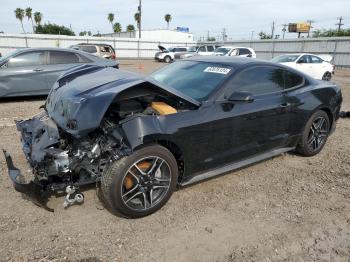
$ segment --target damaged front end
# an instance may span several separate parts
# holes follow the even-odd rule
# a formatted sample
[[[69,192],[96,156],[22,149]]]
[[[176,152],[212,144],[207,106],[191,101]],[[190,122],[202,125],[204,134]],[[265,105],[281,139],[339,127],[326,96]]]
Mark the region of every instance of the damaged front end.
[[[19,170],[14,166],[10,155],[4,151],[11,179],[16,189],[26,194],[37,204],[51,210],[46,205],[48,197],[54,193],[66,193],[64,206],[83,202],[83,194],[78,190],[81,186],[98,183],[110,163],[130,154],[145,141],[145,137],[152,139],[164,131],[159,116],[189,110],[197,107],[199,103],[157,84],[150,79],[124,71],[105,68],[87,66],[74,69],[59,78],[53,87],[47,99],[44,111],[30,119],[16,122],[17,129],[21,132],[22,138],[23,151],[33,171],[34,178],[30,183],[25,184]]]
[[[121,138],[118,134],[114,126],[109,123],[104,122],[100,129],[86,137],[79,139],[74,138],[57,126],[53,120],[44,111],[30,119],[16,122],[17,129],[22,133],[22,147],[28,161],[33,171],[34,179],[28,183],[24,183],[24,178],[21,174],[19,169],[14,166],[11,156],[4,149],[4,152],[10,176],[16,190],[23,193],[32,201],[50,211],[54,211],[47,207],[46,203],[50,195],[54,193],[68,193],[63,206],[67,206],[76,202],[82,202],[82,195],[79,190],[80,186],[95,183],[99,181],[102,173],[106,167],[108,162],[120,158],[123,154],[123,148]]]

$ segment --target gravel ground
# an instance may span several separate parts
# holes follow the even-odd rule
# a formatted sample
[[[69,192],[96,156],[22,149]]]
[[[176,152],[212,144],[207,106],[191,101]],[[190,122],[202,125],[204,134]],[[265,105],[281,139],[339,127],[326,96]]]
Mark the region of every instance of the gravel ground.
[[[0,156],[0,261],[193,261],[350,261],[350,119],[340,119],[336,132],[331,136],[322,152],[315,157],[305,158],[292,154],[286,154],[235,172],[176,191],[164,208],[152,215],[142,219],[128,220],[114,216],[102,208],[93,188],[85,191],[86,200],[83,205],[73,206],[66,210],[62,208],[63,197],[52,197],[49,202],[49,206],[55,208],[55,213],[48,212],[24,199],[21,194],[14,190],[8,177],[4,158]],[[13,125],[13,119],[27,118],[39,111],[38,107],[44,102],[44,98],[0,101],[0,147],[5,148],[13,155],[15,163],[24,173],[28,168],[21,150],[19,137]],[[342,110],[350,110],[350,70],[338,70],[334,79],[343,89],[344,101]],[[146,74],[163,65],[152,61],[130,61],[124,60],[120,67]]]

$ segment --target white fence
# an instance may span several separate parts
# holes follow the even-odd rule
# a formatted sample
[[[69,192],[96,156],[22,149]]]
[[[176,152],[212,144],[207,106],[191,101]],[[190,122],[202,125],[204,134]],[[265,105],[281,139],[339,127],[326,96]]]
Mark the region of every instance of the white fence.
[[[335,65],[339,66],[350,67],[350,37],[339,37],[335,38],[311,38],[289,39],[265,40],[243,41],[233,41],[225,42],[224,45],[244,46],[253,48],[257,54],[257,58],[268,60],[278,55],[289,53],[303,53],[324,54],[328,54],[333,56],[333,61]],[[222,45],[222,42],[217,43]]]
[[[47,35],[22,35],[0,34],[0,51],[3,55],[18,48],[31,47],[61,47],[65,48],[78,43],[103,43],[112,45],[116,49],[118,57],[133,58],[140,57],[147,58],[151,58],[157,50],[157,46],[162,43],[165,47],[174,46],[180,46],[195,45],[194,41],[182,42],[170,42],[165,39],[161,42],[139,40],[135,38],[90,37],[67,36]],[[316,39],[310,38],[278,40],[265,40],[243,41],[232,41],[218,44],[252,47],[256,52],[258,58],[265,59],[270,59],[278,55],[288,53],[300,53],[329,54],[333,56],[335,65],[340,66],[350,67],[350,37],[343,37],[341,38],[318,38]]]
[[[140,41],[136,38],[124,38],[102,37],[87,37],[71,36],[49,35],[24,35],[4,34],[0,34],[0,52],[4,55],[7,53],[19,48],[32,47],[56,47],[65,48],[80,43],[102,43],[111,45],[116,49],[117,57],[133,58],[140,57],[149,58],[153,57],[158,48],[157,46],[160,44],[166,47],[175,46],[186,46],[196,44],[192,41],[184,42],[174,42],[164,41],[160,42],[140,40]]]

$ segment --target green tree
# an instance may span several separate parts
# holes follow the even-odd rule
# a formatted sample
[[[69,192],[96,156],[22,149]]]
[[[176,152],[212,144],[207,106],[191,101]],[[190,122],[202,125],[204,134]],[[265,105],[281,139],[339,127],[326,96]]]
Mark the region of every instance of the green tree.
[[[319,30],[315,30],[313,33],[313,37],[317,38],[318,37],[339,37],[350,36],[350,28],[346,29],[342,29],[339,31],[334,29],[330,29],[326,30],[326,29]]]
[[[117,22],[117,24],[116,22],[113,26],[113,29],[114,33],[120,33],[122,30],[121,24]]]
[[[27,20],[31,20],[31,21],[33,32],[35,31],[34,26],[32,14],[32,8],[29,7],[25,9],[25,16],[29,19]]]
[[[113,30],[114,28],[114,23],[113,25],[114,18],[114,14],[113,13],[109,13],[107,16],[107,18],[110,23],[112,27]]]
[[[209,37],[208,36],[207,41],[216,41],[216,38],[214,37]]]
[[[42,13],[38,12],[35,12],[34,15],[34,20],[36,24],[36,26],[40,25],[43,17]]]
[[[79,36],[86,36],[87,35],[87,31],[83,31],[79,33]]]
[[[23,32],[24,34],[25,32],[23,25],[23,19],[25,15],[25,11],[23,9],[19,8],[18,8],[14,11],[16,19],[18,19],[20,21]]]
[[[169,29],[169,25],[172,19],[172,16],[170,14],[166,14],[164,17],[165,20],[167,24],[167,29]]]
[[[141,17],[139,12],[138,12],[134,14],[134,20],[135,20],[137,24],[137,27],[140,31],[140,19]]]
[[[92,36],[92,35],[91,31],[89,31],[87,32],[88,36]]]
[[[129,24],[126,29],[128,31],[126,32],[131,32],[135,31],[135,29],[134,25],[130,24]]]
[[[45,34],[62,35],[75,36],[74,32],[71,29],[64,26],[60,26],[55,24],[47,23],[49,24],[40,25],[36,26],[36,33],[41,34]]]
[[[267,34],[266,33],[262,31],[262,32],[259,33],[260,40],[261,39],[272,39],[272,36]]]

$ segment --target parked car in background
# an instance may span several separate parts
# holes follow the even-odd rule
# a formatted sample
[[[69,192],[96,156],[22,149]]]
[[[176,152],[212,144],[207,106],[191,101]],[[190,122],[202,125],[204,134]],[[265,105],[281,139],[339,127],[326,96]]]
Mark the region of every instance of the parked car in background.
[[[48,48],[28,48],[17,50],[5,56],[0,59],[0,97],[20,96],[43,95],[48,94],[52,86],[58,77],[67,70],[80,65],[97,65],[105,67],[110,67],[119,68],[118,62],[114,60],[107,60],[81,51],[70,49]]]
[[[97,56],[108,59],[112,59],[115,60],[116,58],[116,54],[115,50],[111,45],[105,44],[100,44],[82,43],[80,44],[74,45],[70,47],[74,49],[83,51]]]
[[[220,56],[236,56],[247,57],[256,58],[256,54],[254,50],[252,48],[246,47],[228,46],[222,46],[216,49],[215,48],[213,55]]]
[[[186,52],[182,52],[175,54],[175,59],[183,59],[191,57],[197,55],[212,55],[215,49],[219,47],[219,45],[198,45],[200,46],[191,47],[191,49],[190,50]]]
[[[155,60],[158,61],[169,63],[175,59],[175,55],[179,53],[191,52],[195,53],[196,51],[195,47],[194,46],[176,47],[165,48],[164,46],[159,45],[158,48],[159,48],[159,52],[156,52],[155,56]]]
[[[319,56],[311,54],[303,53],[301,54],[289,54],[281,55],[276,57],[271,60],[273,62],[282,64],[291,67],[311,76],[316,79],[330,81],[335,70],[335,66],[329,62],[326,61]],[[325,56],[325,58],[329,57],[331,56]]]

